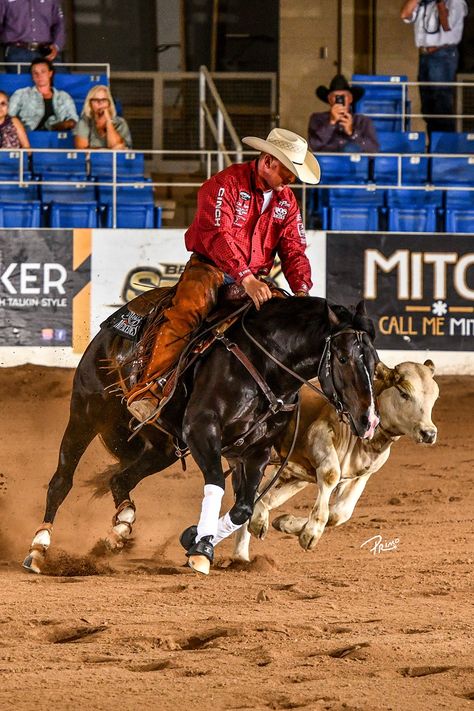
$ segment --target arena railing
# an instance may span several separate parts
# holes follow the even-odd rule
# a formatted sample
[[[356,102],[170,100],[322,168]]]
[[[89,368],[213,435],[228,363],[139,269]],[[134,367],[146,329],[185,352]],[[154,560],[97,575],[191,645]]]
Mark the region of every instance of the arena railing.
[[[117,189],[121,187],[145,187],[173,189],[178,188],[191,188],[197,191],[204,181],[215,173],[222,157],[218,149],[160,150],[147,150],[111,151],[107,149],[95,149],[93,153],[103,153],[112,157],[112,174],[110,179],[84,179],[80,177],[76,179],[73,173],[63,179],[44,180],[31,174],[29,166],[29,156],[38,153],[79,155],[84,153],[87,167],[91,153],[90,149],[57,149],[31,148],[8,150],[9,154],[18,154],[19,162],[18,170],[19,178],[0,178],[0,192],[2,185],[31,186],[56,186],[87,185],[97,187],[110,187],[112,191],[112,225],[115,229],[117,222]],[[402,159],[417,157],[428,159],[434,158],[439,159],[466,158],[473,160],[472,154],[434,154],[424,153],[412,154],[390,153],[365,153],[360,155],[370,158],[383,157],[392,157],[397,159],[397,180],[393,182],[376,183],[371,181],[360,183],[348,182],[334,183],[321,183],[315,186],[297,184],[292,186],[301,201],[301,208],[304,221],[306,221],[306,205],[310,191],[332,189],[336,188],[369,191],[395,189],[407,191],[447,191],[452,190],[470,192],[474,192],[474,185],[433,184],[407,185],[402,182]],[[118,155],[125,154],[143,154],[152,163],[154,157],[173,157],[197,160],[203,168],[198,180],[153,180],[149,177],[122,179],[118,176],[117,161]],[[236,162],[256,156],[255,152],[228,151],[229,157]],[[354,154],[324,153],[325,156],[349,156]],[[159,204],[159,199],[155,198],[155,204]]]
[[[392,89],[396,87],[401,87],[401,111],[390,113],[367,111],[360,112],[373,119],[401,119],[401,130],[414,130],[409,125],[411,119],[437,118],[442,119],[451,118],[456,119],[458,132],[464,130],[461,122],[464,120],[471,121],[474,127],[474,113],[467,113],[462,110],[464,103],[463,90],[471,90],[472,94],[467,102],[474,104],[474,75],[458,75],[459,81],[451,82],[424,82],[400,80],[399,77],[393,77],[391,81],[362,81],[354,80],[351,84],[366,87],[386,87]],[[430,87],[450,87],[455,89],[455,99],[456,113],[444,114],[426,114],[414,112],[407,110],[408,102],[414,103],[419,102],[419,94],[412,95],[409,90],[414,87],[418,89],[423,86]],[[384,100],[381,95],[379,100]]]
[[[94,62],[86,63],[72,63],[54,62],[54,67],[64,69],[71,73],[77,73],[106,74],[107,78],[110,84],[110,63],[98,63]],[[12,63],[0,62],[0,72],[6,72],[6,68],[16,67],[16,71],[11,73],[21,74],[23,67],[29,70],[30,64],[29,62],[24,62]]]

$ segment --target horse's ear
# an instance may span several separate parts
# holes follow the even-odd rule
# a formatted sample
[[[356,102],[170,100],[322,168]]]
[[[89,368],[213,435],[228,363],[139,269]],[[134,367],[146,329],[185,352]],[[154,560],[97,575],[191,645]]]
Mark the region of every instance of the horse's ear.
[[[365,302],[366,301],[362,299],[357,305],[355,311],[356,315],[363,317],[367,317],[368,315],[366,309]]]
[[[429,359],[425,361],[424,364],[426,366],[431,370],[431,374],[434,375],[435,370],[435,366],[432,360]]]
[[[329,304],[329,303],[326,302],[327,314],[328,318],[331,328],[335,328],[339,326],[341,322],[336,314],[332,309]]]

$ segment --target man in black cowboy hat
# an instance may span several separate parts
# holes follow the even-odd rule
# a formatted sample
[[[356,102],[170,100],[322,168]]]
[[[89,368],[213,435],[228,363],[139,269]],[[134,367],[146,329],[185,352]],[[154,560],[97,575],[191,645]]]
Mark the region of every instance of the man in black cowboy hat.
[[[324,102],[329,104],[330,108],[328,112],[313,113],[310,118],[308,130],[308,140],[309,148],[314,152],[378,152],[379,146],[374,125],[370,118],[361,114],[352,114],[352,103],[358,101],[362,96],[364,92],[361,87],[351,86],[343,75],[338,74],[332,80],[329,87],[319,86],[316,90],[316,96]]]

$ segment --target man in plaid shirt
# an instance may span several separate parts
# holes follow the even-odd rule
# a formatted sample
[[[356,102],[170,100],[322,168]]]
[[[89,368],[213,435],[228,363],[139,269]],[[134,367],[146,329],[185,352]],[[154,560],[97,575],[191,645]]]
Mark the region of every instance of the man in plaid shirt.
[[[192,255],[179,281],[172,305],[164,312],[165,320],[157,336],[150,361],[143,378],[129,393],[128,406],[131,413],[141,422],[155,419],[165,402],[162,398],[162,389],[168,372],[177,361],[188,339],[215,305],[219,287],[234,282],[239,283],[258,308],[272,296],[269,286],[258,277],[268,275],[278,254],[284,274],[293,292],[299,296],[306,296],[312,286],[310,264],[305,254],[306,240],[300,212],[290,184],[298,178],[304,183],[317,184],[320,178],[319,164],[307,147],[306,140],[289,131],[275,128],[265,140],[254,137],[244,138],[242,142],[261,152],[258,158],[250,162],[231,166],[212,177],[203,184],[198,193],[198,208],[193,222],[185,235],[185,242]]]

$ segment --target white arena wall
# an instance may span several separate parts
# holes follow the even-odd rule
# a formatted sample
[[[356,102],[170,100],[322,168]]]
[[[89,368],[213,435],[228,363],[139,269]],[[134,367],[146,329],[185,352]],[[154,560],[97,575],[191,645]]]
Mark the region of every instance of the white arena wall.
[[[175,283],[187,259],[183,229],[135,230],[0,230],[0,365],[4,367],[30,363],[50,366],[75,367],[88,343],[104,319],[127,300],[149,287]],[[377,324],[377,347],[382,360],[391,366],[404,360],[422,361],[431,357],[439,374],[474,374],[474,235],[353,234],[310,231],[307,235],[308,255],[312,265],[314,286],[311,295],[327,296],[330,301],[350,305],[364,297],[369,314]],[[288,287],[278,267],[273,275],[279,285]]]

